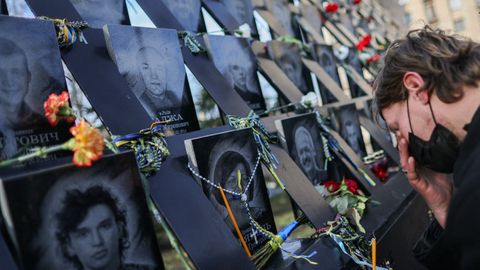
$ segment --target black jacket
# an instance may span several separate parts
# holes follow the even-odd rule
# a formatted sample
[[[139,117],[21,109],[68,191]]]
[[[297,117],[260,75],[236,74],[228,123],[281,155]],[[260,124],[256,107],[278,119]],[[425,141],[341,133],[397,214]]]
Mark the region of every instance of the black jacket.
[[[453,175],[455,191],[450,205],[445,230],[440,227],[438,223],[433,222],[427,230],[414,248],[414,252],[418,260],[430,269],[440,270],[445,269],[453,270],[462,269],[476,270],[480,269],[480,107],[475,114],[470,124],[464,128],[467,130],[467,136],[462,144],[460,152],[456,162]]]

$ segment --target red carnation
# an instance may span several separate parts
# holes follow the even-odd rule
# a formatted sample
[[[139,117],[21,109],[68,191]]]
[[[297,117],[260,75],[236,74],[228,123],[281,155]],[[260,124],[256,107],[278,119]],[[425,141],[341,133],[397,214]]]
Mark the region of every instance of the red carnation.
[[[327,3],[325,6],[325,11],[328,13],[336,13],[338,11],[339,7],[337,3]]]
[[[336,182],[332,180],[328,180],[328,181],[324,183],[325,188],[331,193],[336,192],[340,187],[340,183]]]
[[[359,5],[361,2],[361,0],[353,0],[353,4],[355,5]]]
[[[347,185],[348,190],[353,193],[356,194],[358,189],[358,185],[356,181],[352,179],[346,179],[344,180],[346,187]]]
[[[371,41],[371,36],[372,35],[369,34],[365,35],[356,45],[356,47],[359,51],[363,51],[365,47],[369,45]]]
[[[380,59],[380,55],[378,54],[376,54],[371,56],[366,60],[366,64],[370,64],[372,62],[378,62]]]

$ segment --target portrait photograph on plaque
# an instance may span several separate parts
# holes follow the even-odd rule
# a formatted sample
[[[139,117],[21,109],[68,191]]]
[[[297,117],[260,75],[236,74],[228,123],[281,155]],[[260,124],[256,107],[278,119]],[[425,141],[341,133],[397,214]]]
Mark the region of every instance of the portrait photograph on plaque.
[[[284,31],[284,33],[274,33],[278,36],[282,36],[286,35],[294,37],[295,36],[295,32],[292,25],[292,17],[288,5],[290,1],[284,0],[264,0],[265,4],[267,8],[272,14],[273,16],[278,22]]]
[[[256,166],[259,154],[251,129],[242,129],[186,140],[185,145],[188,157],[193,170],[197,170],[198,174],[221,186],[226,190],[244,195],[238,196],[225,191],[226,199],[246,243],[252,254],[270,239],[259,233],[250,223],[246,208],[242,202],[244,196],[253,219],[257,221],[263,228],[276,234],[276,228],[264,178],[262,172],[261,165]],[[227,207],[226,203],[218,189],[206,182],[196,178],[208,198],[236,237],[238,237]]]
[[[309,84],[307,83],[309,75],[309,73],[307,77],[307,72],[304,68],[301,57],[301,52],[296,44],[282,42],[274,40],[267,43],[267,49],[269,56],[280,68],[285,74],[303,94],[307,94],[309,91]]]
[[[252,0],[218,0],[223,3],[229,13],[235,18],[239,25],[248,24],[252,32],[256,34],[256,28],[254,20]]]
[[[25,153],[33,147],[59,144],[71,138],[67,124],[62,123],[53,128],[48,122],[44,114],[43,103],[50,94],[59,94],[66,89],[66,84],[56,37],[53,25],[49,22],[43,20],[19,18],[0,15],[0,156],[0,160],[10,158],[17,154]]]
[[[304,2],[306,3],[301,3],[299,6],[300,13],[303,18],[308,22],[313,29],[315,31],[321,36],[323,36],[322,29],[323,24],[321,15],[317,8],[312,4],[308,2]]]
[[[325,71],[337,84],[340,88],[342,87],[336,63],[335,55],[334,55],[332,46],[323,44],[316,44],[315,49],[317,60],[319,64]],[[337,100],[324,85],[320,80],[319,87],[324,103],[331,103],[337,101]]]
[[[103,157],[90,167],[79,168],[72,164],[68,164],[14,176],[0,181],[1,206],[7,229],[18,252],[19,264],[22,269],[53,270],[76,269],[120,269],[159,270],[164,269],[147,204],[146,198],[134,155],[130,152]]]
[[[358,112],[356,108],[355,104],[349,104],[334,108],[331,109],[331,117],[333,124],[335,128],[358,156],[362,158],[366,156],[366,152],[365,145],[362,134],[359,119]]]
[[[177,29],[180,30],[184,30],[193,32],[197,32],[199,29],[201,21],[201,0],[156,0],[158,1],[162,1],[163,3],[177,20],[184,29]]]
[[[294,159],[295,163],[301,168],[304,173],[312,183],[314,186],[319,185],[323,182],[328,180],[328,171],[326,167],[324,150],[315,112],[301,115],[280,120],[276,120],[275,124],[290,156]]]
[[[350,65],[359,75],[363,76],[363,70],[361,61],[357,54],[355,49],[351,48],[350,48],[348,56],[346,60],[346,63]],[[351,97],[354,98],[366,95],[366,94],[361,88],[356,81],[349,76],[348,77],[348,82],[351,94]]]
[[[90,27],[95,28],[102,28],[105,24],[120,25],[129,25],[130,23],[129,19],[125,0],[69,0],[76,10],[89,25]]]
[[[258,113],[263,112],[266,108],[265,101],[260,86],[257,74],[257,66],[256,59],[250,47],[248,39],[231,36],[205,35],[205,42],[207,46],[209,55],[218,70],[220,71],[230,84],[247,103],[251,109]]]
[[[198,129],[198,122],[191,94],[186,79],[186,73],[176,30],[170,29],[158,29],[112,25],[104,26],[104,31],[108,50],[111,57],[116,64],[120,73],[125,77],[130,88],[153,120],[158,120],[165,123],[166,128],[172,130],[177,134],[184,133]]]

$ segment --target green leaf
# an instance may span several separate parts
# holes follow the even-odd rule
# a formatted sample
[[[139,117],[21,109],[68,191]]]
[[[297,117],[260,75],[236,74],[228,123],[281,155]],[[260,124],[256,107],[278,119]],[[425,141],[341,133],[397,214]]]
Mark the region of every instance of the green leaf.
[[[345,214],[349,220],[351,224],[352,224],[357,227],[358,231],[359,231],[362,233],[366,233],[366,231],[360,222],[361,218],[361,216],[355,208],[349,208]]]

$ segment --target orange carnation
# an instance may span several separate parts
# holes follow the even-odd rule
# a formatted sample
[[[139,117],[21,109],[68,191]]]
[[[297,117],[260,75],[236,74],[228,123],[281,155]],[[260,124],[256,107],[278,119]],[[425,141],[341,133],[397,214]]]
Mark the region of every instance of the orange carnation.
[[[52,126],[56,126],[60,120],[64,119],[68,122],[72,122],[76,119],[70,107],[68,102],[69,98],[67,91],[63,91],[59,96],[54,93],[50,94],[46,101],[44,103],[44,107],[45,115],[48,121]]]
[[[74,136],[73,144],[71,149],[74,152],[73,161],[77,166],[91,166],[92,162],[100,159],[103,153],[104,147],[104,140],[102,135],[99,130],[93,127],[84,120],[82,119],[79,123],[71,128],[70,129],[71,134]]]

